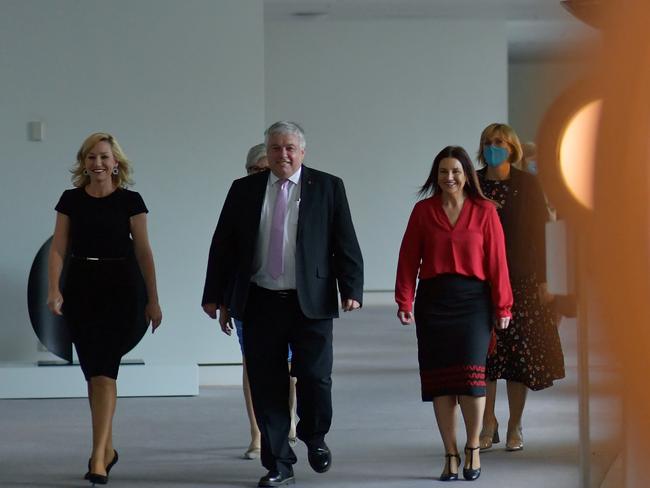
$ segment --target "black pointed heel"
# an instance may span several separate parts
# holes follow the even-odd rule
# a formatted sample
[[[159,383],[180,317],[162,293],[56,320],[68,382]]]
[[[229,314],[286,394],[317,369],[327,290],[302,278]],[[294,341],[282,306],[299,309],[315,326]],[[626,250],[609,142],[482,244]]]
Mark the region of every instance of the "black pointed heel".
[[[118,463],[119,457],[118,453],[114,448],[114,456],[111,462],[106,466],[106,470],[107,476],[114,465]]]
[[[106,469],[107,477],[112,467],[118,462],[119,458],[118,452],[114,449],[114,454],[113,459],[106,467]],[[84,480],[89,480],[90,473],[91,469],[91,458],[89,458],[88,463],[88,469],[84,476]]]
[[[455,473],[451,472],[451,467],[450,463],[452,458],[456,458],[458,462],[459,467],[461,459],[459,454],[454,454],[446,453],[445,456],[446,460],[444,469],[442,473],[439,478],[440,481],[449,481],[458,480],[458,472]]]
[[[88,480],[94,485],[106,485],[108,482],[108,476],[106,475],[102,475],[90,472],[88,476]]]
[[[481,469],[480,467],[476,469],[472,469],[473,463],[474,452],[475,452],[480,450],[480,446],[475,447],[471,447],[465,446],[464,450],[465,452],[466,462],[467,460],[467,454],[469,450],[470,456],[469,468],[463,468],[463,476],[465,480],[472,481],[478,479],[481,473]]]
[[[88,467],[87,471],[84,476],[85,481],[86,480],[90,479],[89,478],[91,467],[91,458],[89,458],[88,463]]]

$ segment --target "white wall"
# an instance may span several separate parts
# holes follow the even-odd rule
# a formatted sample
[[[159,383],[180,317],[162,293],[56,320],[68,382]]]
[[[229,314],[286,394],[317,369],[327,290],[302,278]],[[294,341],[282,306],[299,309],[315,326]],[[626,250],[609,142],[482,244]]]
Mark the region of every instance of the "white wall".
[[[567,88],[584,76],[587,68],[585,63],[578,60],[571,60],[555,61],[548,60],[544,61],[516,62],[509,64],[509,123],[516,131],[522,142],[535,140],[543,117],[550,106]]]
[[[83,138],[93,130],[113,131],[135,164],[136,187],[148,203],[151,240],[155,255],[165,323],[152,338],[149,334],[131,355],[152,362],[236,362],[241,359],[235,339],[226,337],[203,316],[199,306],[208,248],[215,222],[230,182],[242,174],[246,149],[261,138],[266,124],[285,117],[303,123],[308,136],[308,164],[344,177],[366,263],[366,289],[392,290],[399,243],[419,185],[425,181],[434,154],[447,144],[461,144],[474,154],[480,130],[489,122],[507,118],[507,54],[504,22],[406,20],[331,22],[273,21],[264,26],[261,0],[139,0],[87,1],[4,0],[0,7],[0,130],[2,181],[0,208],[3,242],[0,252],[0,303],[3,313],[0,330],[0,361],[31,361],[38,357],[26,305],[27,276],[35,253],[51,233],[54,220],[53,207],[62,191],[70,186],[68,169]],[[46,125],[45,142],[27,141],[27,122],[42,119]]]
[[[136,186],[149,207],[150,236],[156,260],[164,322],[153,338],[149,334],[131,355],[152,362],[234,362],[242,360],[235,339],[227,337],[201,313],[200,304],[208,249],[215,222],[231,180],[242,175],[246,149],[261,139],[264,127],[264,85],[263,14],[261,0],[110,0],[3,0],[0,7],[0,128],[1,166],[0,217],[3,244],[0,248],[0,361],[30,361],[36,357],[36,338],[29,323],[26,302],[27,279],[32,260],[42,243],[51,235],[55,214],[53,209],[61,192],[71,186],[68,170],[83,139],[90,133],[101,129],[114,133],[134,163]],[[28,142],[26,126],[31,120],[44,120],[47,133],[43,142]]]
[[[505,120],[507,115],[507,56],[505,23],[497,21],[378,20],[368,21],[307,21],[298,20],[266,21],[266,122],[290,118],[302,124],[307,134],[306,164],[344,177],[356,228],[365,260],[366,290],[393,290],[399,244],[415,199],[415,191],[427,178],[435,154],[449,143],[463,145],[472,155],[476,152],[480,131],[493,120]]]

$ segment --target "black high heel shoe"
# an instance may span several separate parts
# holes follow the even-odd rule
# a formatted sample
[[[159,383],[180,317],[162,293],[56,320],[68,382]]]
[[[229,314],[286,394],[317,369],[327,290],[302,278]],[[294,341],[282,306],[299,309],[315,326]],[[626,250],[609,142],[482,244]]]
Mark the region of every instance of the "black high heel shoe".
[[[106,466],[106,470],[107,476],[114,465],[118,463],[119,457],[118,453],[114,448],[114,456],[111,462]]]
[[[464,450],[465,452],[466,462],[467,460],[467,454],[469,450],[470,456],[469,468],[463,468],[463,476],[466,480],[471,481],[478,479],[481,473],[481,469],[480,467],[476,469],[472,469],[473,463],[474,452],[479,451],[480,446],[475,447],[471,447],[465,446]]]
[[[108,476],[106,475],[102,475],[90,472],[88,475],[88,479],[93,485],[104,485],[108,483]]]
[[[118,463],[119,457],[118,453],[114,448],[114,455],[112,460],[106,467],[106,476],[108,477],[110,471],[114,465]],[[84,478],[85,480],[89,480],[90,473],[91,469],[91,458],[89,458],[88,463],[88,471],[85,473]]]
[[[460,464],[461,460],[459,454],[454,454],[447,453],[445,456],[446,460],[444,469],[442,473],[439,478],[440,481],[447,481],[458,480],[458,472],[454,473],[451,470],[451,465],[450,463],[452,458],[456,458],[458,462],[457,465],[457,469]]]

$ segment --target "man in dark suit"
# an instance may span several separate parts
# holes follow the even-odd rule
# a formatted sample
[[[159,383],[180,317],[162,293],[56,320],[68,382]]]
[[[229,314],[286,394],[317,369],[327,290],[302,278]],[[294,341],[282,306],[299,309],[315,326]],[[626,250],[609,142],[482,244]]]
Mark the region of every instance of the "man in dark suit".
[[[344,312],[361,307],[363,283],[363,261],[351,218],[343,183],[340,178],[303,166],[305,139],[301,128],[293,122],[280,121],[270,126],[265,133],[270,172],[255,174],[233,182],[223,207],[211,245],[202,304],[205,311],[212,319],[218,316],[223,332],[231,328],[230,317],[242,320],[244,325],[244,349],[256,417],[262,436],[261,460],[269,472],[258,482],[261,487],[286,485],[294,482],[293,467],[296,457],[286,438],[289,430],[287,348],[291,346],[293,353],[291,374],[297,378],[298,437],[307,444],[309,463],[316,472],[326,472],[331,466],[331,453],[324,439],[331,423],[332,319],[338,316],[337,284]]]

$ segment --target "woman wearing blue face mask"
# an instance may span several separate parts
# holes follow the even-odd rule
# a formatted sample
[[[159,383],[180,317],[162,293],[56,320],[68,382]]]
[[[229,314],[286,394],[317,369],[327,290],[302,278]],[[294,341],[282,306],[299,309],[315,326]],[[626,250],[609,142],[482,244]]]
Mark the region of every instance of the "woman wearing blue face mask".
[[[522,158],[522,149],[518,137],[512,128],[505,124],[494,123],[486,127],[481,135],[478,159],[485,167],[477,172],[484,195],[501,205],[498,211],[505,235],[507,259],[514,299],[511,324],[507,330],[496,331],[497,347],[487,360],[486,367],[487,384],[486,404],[480,441],[481,450],[487,449],[499,441],[498,424],[494,409],[497,385],[496,379],[506,379],[510,414],[506,439],[506,450],[513,451],[524,449],[521,423],[528,390],[540,390],[551,386],[554,380],[564,378],[564,361],[555,317],[548,304],[554,299],[546,290],[545,224],[549,217],[543,193],[536,177],[513,166]]]

